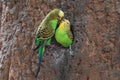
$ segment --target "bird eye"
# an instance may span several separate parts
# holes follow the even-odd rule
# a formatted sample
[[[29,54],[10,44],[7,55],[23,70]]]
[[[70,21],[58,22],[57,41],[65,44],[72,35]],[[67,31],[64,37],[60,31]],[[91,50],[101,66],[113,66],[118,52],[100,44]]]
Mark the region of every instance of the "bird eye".
[[[60,16],[58,14],[57,18],[60,19]]]

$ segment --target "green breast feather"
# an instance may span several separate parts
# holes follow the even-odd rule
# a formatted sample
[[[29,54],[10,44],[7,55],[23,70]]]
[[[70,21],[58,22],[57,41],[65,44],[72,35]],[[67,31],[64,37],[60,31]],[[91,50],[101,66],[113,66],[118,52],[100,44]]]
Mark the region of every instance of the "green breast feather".
[[[55,19],[53,20],[51,20],[50,23],[54,31],[56,29],[57,25],[57,20]]]

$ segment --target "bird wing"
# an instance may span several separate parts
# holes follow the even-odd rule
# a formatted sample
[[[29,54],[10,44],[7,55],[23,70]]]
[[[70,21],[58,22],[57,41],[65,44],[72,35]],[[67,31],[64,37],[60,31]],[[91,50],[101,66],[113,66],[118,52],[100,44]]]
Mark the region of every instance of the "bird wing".
[[[51,26],[49,22],[48,24],[44,25],[41,25],[42,27],[41,26],[37,33],[39,39],[42,40],[51,38],[54,34],[54,29],[52,28],[52,24]]]
[[[73,35],[69,27],[68,29],[67,27],[66,32],[69,38],[73,41]]]

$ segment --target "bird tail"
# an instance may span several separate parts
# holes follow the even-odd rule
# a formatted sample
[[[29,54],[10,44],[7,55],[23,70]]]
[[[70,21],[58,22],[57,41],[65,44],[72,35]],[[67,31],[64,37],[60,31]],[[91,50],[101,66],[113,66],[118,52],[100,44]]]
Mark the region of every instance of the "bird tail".
[[[44,51],[45,47],[43,43],[43,47],[42,45],[39,49],[39,62],[37,71],[36,76],[37,78],[39,71],[40,73],[40,67],[42,62]]]
[[[41,45],[42,44],[38,44],[34,49],[33,47],[33,51],[36,51]]]

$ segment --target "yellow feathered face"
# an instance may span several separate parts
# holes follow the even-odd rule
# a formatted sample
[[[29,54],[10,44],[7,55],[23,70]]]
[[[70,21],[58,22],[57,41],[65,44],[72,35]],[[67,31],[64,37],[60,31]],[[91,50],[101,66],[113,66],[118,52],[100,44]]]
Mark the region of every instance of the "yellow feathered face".
[[[60,24],[60,28],[62,29],[71,27],[70,26],[70,22],[68,20],[64,19],[63,19]]]

